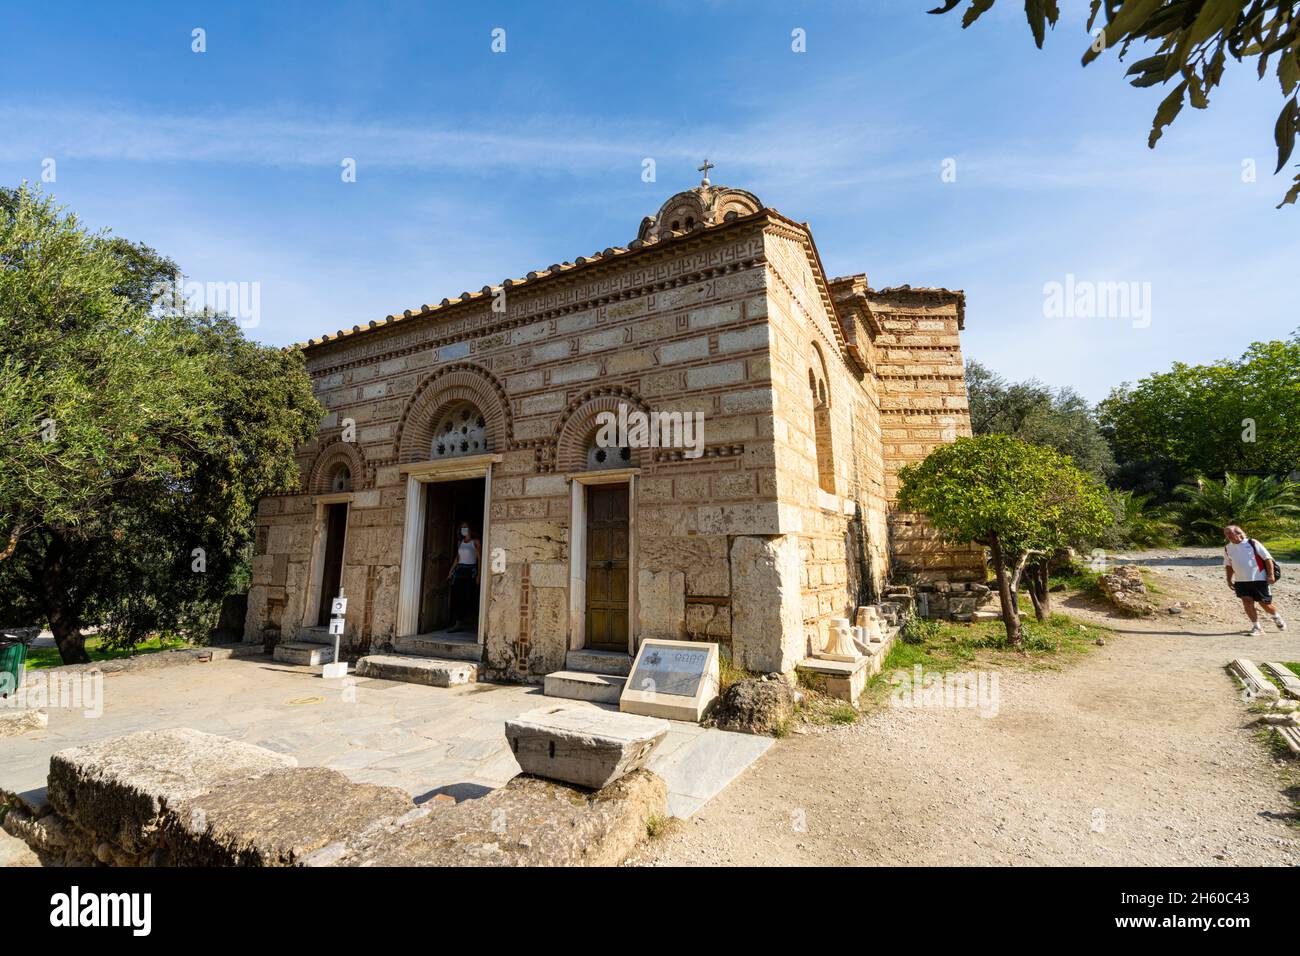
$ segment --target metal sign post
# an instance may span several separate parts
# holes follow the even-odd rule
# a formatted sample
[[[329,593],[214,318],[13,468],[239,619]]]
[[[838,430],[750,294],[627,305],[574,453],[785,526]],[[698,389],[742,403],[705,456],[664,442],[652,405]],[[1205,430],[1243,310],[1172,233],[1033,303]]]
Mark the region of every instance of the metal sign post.
[[[322,671],[322,677],[327,679],[347,677],[347,663],[341,660],[341,637],[344,631],[347,599],[344,595],[344,588],[340,585],[338,596],[331,600],[331,618],[329,626],[329,632],[334,638],[333,646],[334,652],[332,662],[324,665]]]

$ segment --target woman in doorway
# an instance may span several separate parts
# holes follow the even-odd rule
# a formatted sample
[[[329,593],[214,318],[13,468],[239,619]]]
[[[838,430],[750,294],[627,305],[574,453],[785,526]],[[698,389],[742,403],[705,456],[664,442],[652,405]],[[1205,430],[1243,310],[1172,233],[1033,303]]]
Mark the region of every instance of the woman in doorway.
[[[451,616],[454,622],[449,630],[477,630],[481,544],[468,521],[461,521],[458,530],[456,561],[447,577],[451,587]]]

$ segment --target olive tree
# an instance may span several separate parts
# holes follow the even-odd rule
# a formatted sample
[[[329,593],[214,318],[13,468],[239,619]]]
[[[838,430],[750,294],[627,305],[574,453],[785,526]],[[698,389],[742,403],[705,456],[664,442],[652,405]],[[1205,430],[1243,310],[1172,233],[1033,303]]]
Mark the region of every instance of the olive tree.
[[[923,461],[900,471],[899,509],[924,514],[935,528],[955,542],[980,544],[988,549],[993,563],[1008,643],[1020,644],[1021,634],[1016,595],[1021,574],[1028,568],[1029,588],[1037,616],[1042,620],[1048,614],[1047,567],[1051,554],[1060,547],[1099,534],[1110,520],[1102,485],[1057,451],[1000,434],[961,438],[937,448]]]

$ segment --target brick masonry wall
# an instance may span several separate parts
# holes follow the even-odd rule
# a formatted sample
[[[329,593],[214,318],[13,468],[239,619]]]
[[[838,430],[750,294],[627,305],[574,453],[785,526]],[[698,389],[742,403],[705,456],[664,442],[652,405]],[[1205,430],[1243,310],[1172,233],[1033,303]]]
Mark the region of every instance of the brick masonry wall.
[[[959,335],[963,302],[961,294],[937,290],[898,289],[869,293],[870,307],[882,330],[877,339],[883,449],[886,495],[892,500],[898,492],[898,472],[905,465],[922,461],[938,444],[972,434]],[[890,513],[892,571],[897,578],[913,580],[984,580],[985,572],[982,551],[974,547],[948,544],[916,514]]]

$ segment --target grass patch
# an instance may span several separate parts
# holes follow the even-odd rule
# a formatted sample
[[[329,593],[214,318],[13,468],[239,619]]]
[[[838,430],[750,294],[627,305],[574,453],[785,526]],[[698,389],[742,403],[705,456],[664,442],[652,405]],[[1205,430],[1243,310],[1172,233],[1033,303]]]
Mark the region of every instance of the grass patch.
[[[166,637],[156,636],[142,642],[131,649],[113,649],[104,647],[104,642],[102,638],[92,636],[86,639],[85,646],[91,661],[106,661],[189,646],[184,639],[177,637]],[[63,662],[57,647],[29,647],[25,666],[32,670],[61,666]]]
[[[1268,537],[1262,540],[1265,546],[1273,557],[1279,561],[1300,562],[1300,536],[1289,535]]]
[[[667,818],[659,814],[654,814],[646,821],[646,833],[648,838],[652,840],[657,839],[663,835],[666,831],[668,823]]]
[[[930,621],[924,629],[927,635],[920,643],[896,642],[891,649],[879,674],[873,677],[863,695],[863,704],[879,704],[886,699],[891,688],[889,677],[893,671],[912,671],[917,664],[926,672],[942,672],[1008,666],[1048,669],[1057,667],[1087,652],[1098,636],[1108,636],[1111,632],[1107,628],[1081,624],[1065,614],[1053,614],[1043,623],[1032,619],[1022,622],[1023,641],[1020,646],[1008,646],[1002,621],[966,623]]]
[[[1300,676],[1300,662],[1283,662],[1283,665],[1298,676]]]
[[[733,685],[742,681],[756,678],[762,676],[756,673],[734,665],[730,657],[719,654],[719,679],[720,683],[719,694],[724,693]]]
[[[1104,598],[1104,594],[1100,588],[1099,581],[1101,573],[1086,567],[1073,567],[1068,570],[1051,576],[1049,585],[1062,584],[1066,590],[1075,591],[1088,596],[1098,598]]]

